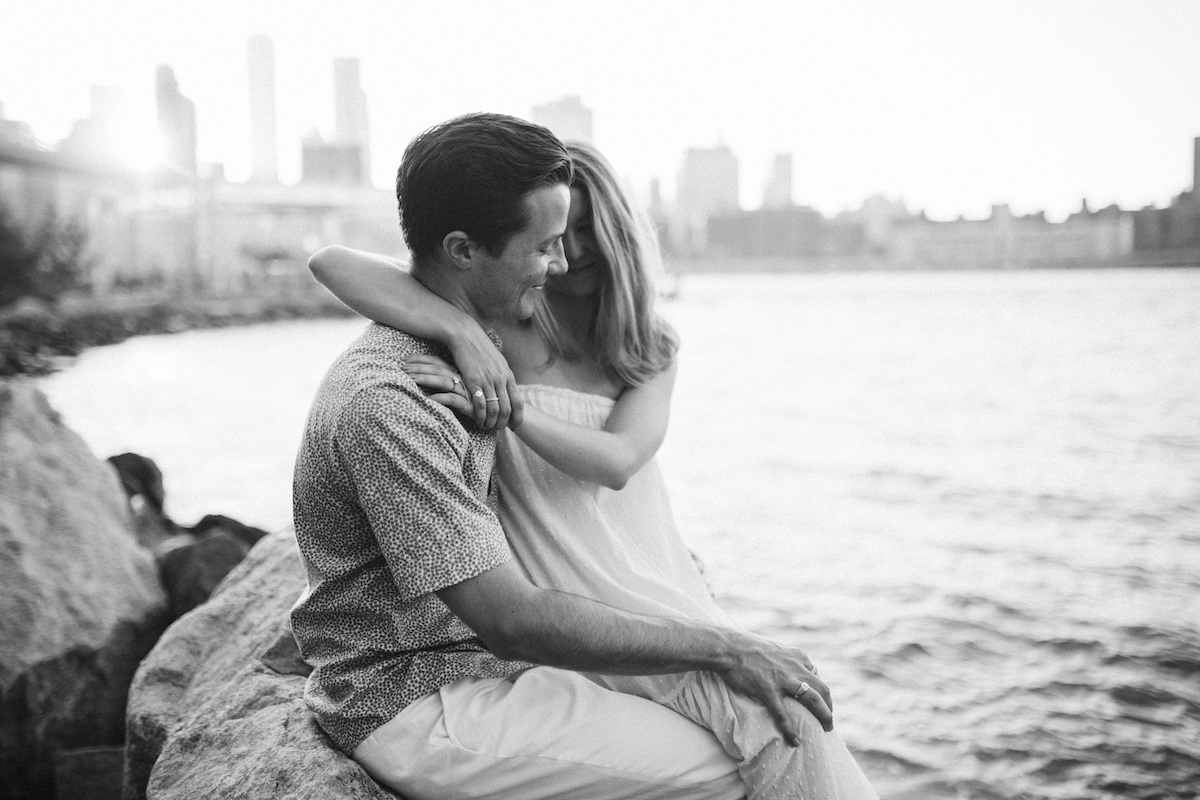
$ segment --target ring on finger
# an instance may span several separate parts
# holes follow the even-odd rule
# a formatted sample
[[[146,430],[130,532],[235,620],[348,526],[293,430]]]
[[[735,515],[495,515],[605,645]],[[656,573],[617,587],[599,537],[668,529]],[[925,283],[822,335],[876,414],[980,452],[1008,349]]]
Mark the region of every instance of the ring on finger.
[[[472,393],[472,396],[477,399],[484,399],[484,393],[482,389],[478,389]]]
[[[802,681],[796,691],[792,696],[798,701],[800,701],[803,695],[812,690],[811,687],[807,682]]]
[[[452,386],[458,387],[462,382],[460,377],[457,374],[452,376]]]
[[[489,398],[485,398],[485,403],[499,403],[499,401],[498,397],[493,397]]]

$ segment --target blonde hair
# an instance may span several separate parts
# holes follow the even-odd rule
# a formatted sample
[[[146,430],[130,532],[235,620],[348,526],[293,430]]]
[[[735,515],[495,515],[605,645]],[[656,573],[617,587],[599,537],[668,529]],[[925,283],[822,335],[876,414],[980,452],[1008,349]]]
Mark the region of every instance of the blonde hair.
[[[609,163],[591,144],[572,142],[566,144],[575,166],[573,186],[588,194],[593,231],[605,268],[600,280],[598,310],[588,332],[589,345],[607,376],[626,386],[639,386],[671,365],[678,347],[678,338],[673,329],[654,311],[657,294],[654,278],[662,269],[657,237],[648,216],[631,201]],[[573,360],[588,354],[564,333],[550,297],[535,312],[534,323],[549,347],[551,361],[560,356]]]

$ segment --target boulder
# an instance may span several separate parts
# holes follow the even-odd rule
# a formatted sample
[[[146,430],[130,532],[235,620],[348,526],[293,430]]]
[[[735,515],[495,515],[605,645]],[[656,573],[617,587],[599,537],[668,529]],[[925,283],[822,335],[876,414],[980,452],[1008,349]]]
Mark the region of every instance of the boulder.
[[[159,560],[161,582],[169,595],[171,619],[176,619],[206,601],[217,586],[244,558],[251,547],[235,535],[219,529],[211,535],[174,548],[164,553]]]
[[[124,792],[125,800],[181,800],[274,798],[282,800],[395,797],[375,784],[357,764],[334,748],[302,701],[307,668],[298,655],[288,624],[289,610],[305,586],[305,572],[292,534],[285,532],[265,536],[217,588],[209,600],[173,623],[137,671],[129,698]]]
[[[195,525],[189,529],[192,535],[198,537],[209,535],[215,532],[224,531],[234,536],[246,544],[247,550],[268,534],[267,532],[259,528],[247,525],[227,516],[216,514],[207,514]]]
[[[209,514],[186,533],[165,542],[159,548],[160,579],[170,598],[171,620],[176,619],[207,600],[213,591],[228,574],[245,556],[253,545],[266,536],[267,532],[225,516]]]
[[[120,745],[123,741],[126,698],[131,676],[166,624],[166,597],[160,585],[154,558],[136,539],[125,496],[115,474],[67,427],[33,383],[20,378],[0,382],[0,776],[0,796],[11,798],[54,797],[54,775],[57,756],[64,751]]]

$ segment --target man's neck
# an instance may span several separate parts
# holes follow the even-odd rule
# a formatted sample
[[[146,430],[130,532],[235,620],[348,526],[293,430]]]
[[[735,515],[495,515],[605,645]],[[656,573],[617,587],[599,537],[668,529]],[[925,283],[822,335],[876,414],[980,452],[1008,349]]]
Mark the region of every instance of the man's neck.
[[[487,320],[483,319],[468,296],[462,285],[451,268],[415,262],[410,269],[411,276],[431,292],[475,319],[482,327],[489,327]]]

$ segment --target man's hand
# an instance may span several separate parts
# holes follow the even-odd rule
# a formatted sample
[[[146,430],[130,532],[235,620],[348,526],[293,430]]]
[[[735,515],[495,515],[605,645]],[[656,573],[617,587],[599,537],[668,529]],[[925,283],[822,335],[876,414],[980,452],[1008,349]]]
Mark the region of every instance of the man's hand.
[[[570,594],[533,587],[514,560],[436,592],[443,602],[471,628],[490,650],[502,659],[526,661],[581,671],[620,674],[660,674],[699,670],[715,671],[733,689],[759,702],[768,710],[785,739],[794,746],[799,744],[798,714],[812,712],[826,730],[832,730],[832,703],[828,687],[817,677],[810,659],[799,649],[783,647],[763,637],[697,621],[680,618],[639,616]],[[799,692],[804,683],[811,689]]]
[[[784,647],[764,638],[747,634],[740,645],[735,665],[721,674],[731,688],[760,702],[768,711],[787,740],[794,746],[799,746],[799,733],[794,714],[800,713],[796,701],[814,715],[826,731],[833,730],[832,700],[829,688],[816,674],[814,665],[804,652],[798,649]],[[801,691],[805,686],[809,687],[807,691]]]

